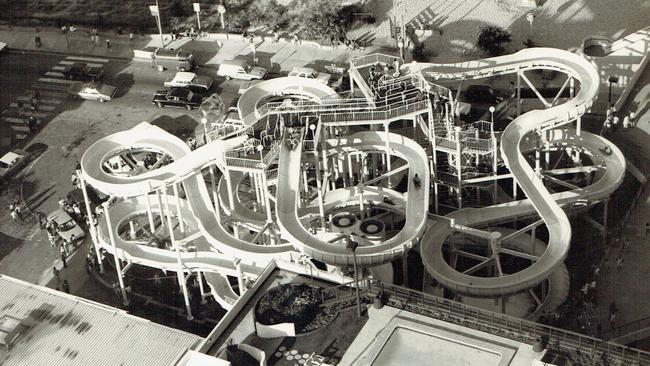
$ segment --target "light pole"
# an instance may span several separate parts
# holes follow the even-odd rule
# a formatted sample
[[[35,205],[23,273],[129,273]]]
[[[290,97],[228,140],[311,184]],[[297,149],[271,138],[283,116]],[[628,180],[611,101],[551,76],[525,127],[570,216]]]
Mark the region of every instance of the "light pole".
[[[360,299],[359,284],[357,267],[357,263],[356,250],[358,246],[358,243],[352,240],[352,239],[349,235],[347,238],[347,243],[346,248],[352,250],[353,255],[354,271],[355,286],[356,290],[357,310],[358,316],[360,319],[361,315],[361,306]]]
[[[528,13],[526,16],[526,20],[529,22],[530,26],[530,38],[532,41],[533,35],[533,22],[535,18],[535,15],[532,13]]]
[[[619,78],[616,76],[610,76],[608,80],[609,84],[608,95],[608,103],[610,107],[612,106],[611,99],[612,82],[613,83],[618,83]]]
[[[495,111],[495,107],[490,105],[489,110],[491,114],[491,124],[490,129],[491,127],[491,132],[492,138],[494,135],[494,117],[493,115]]]
[[[68,28],[65,24],[63,27],[62,25],[62,31],[65,37],[66,41],[67,49],[69,50],[70,46],[69,48],[68,30]]]
[[[208,120],[206,117],[202,117],[200,121],[202,123],[204,132],[204,143],[207,144],[208,142],[209,141],[207,128]]]
[[[314,142],[314,144],[316,144],[315,137],[315,131],[316,127],[315,124],[311,124],[310,123],[309,128],[312,134],[312,139]]]

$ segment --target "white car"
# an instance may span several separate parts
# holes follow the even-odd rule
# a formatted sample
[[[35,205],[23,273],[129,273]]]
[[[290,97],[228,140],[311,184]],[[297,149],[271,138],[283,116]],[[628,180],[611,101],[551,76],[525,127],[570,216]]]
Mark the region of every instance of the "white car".
[[[3,42],[0,42],[0,53],[3,53],[7,48],[7,44]]]
[[[58,234],[65,242],[69,243],[73,243],[84,238],[85,233],[79,226],[75,220],[66,212],[62,209],[59,209],[47,216],[47,222],[52,222],[56,224]]]
[[[175,87],[188,88],[194,91],[204,93],[208,91],[212,85],[213,81],[211,77],[207,76],[198,76],[197,74],[190,72],[177,72],[173,77],[164,82],[164,87]]]
[[[250,80],[263,79],[267,74],[267,69],[260,67],[252,67],[244,60],[237,59],[233,60],[225,60],[221,63],[216,75],[224,77],[227,80],[233,79]]]
[[[331,74],[327,73],[319,72],[312,68],[304,67],[294,67],[288,76],[291,77],[297,77],[317,80],[326,85],[328,84],[331,78]]]
[[[116,87],[110,85],[102,84],[90,83],[86,83],[79,87],[73,87],[72,93],[74,99],[97,100],[95,101],[103,102],[112,100],[113,97],[116,91]]]
[[[8,178],[15,173],[28,162],[28,153],[21,150],[13,150],[0,157],[0,182]]]

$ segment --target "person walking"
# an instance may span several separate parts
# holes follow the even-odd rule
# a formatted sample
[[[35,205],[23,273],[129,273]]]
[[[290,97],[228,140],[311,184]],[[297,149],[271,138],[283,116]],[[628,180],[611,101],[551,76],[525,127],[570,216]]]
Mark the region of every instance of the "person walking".
[[[111,48],[110,39],[107,38],[105,41],[106,43],[107,49],[110,49]]]
[[[621,270],[623,266],[624,261],[622,257],[623,256],[619,256],[616,263],[617,270]]]
[[[66,293],[70,294],[70,286],[67,280],[64,280],[62,286],[62,290]]]
[[[56,267],[55,265],[52,270],[54,278],[58,279],[56,280],[59,281],[60,281],[60,272]]]
[[[65,248],[65,241],[61,243],[60,250],[60,256],[63,263],[63,267],[66,268],[67,268],[67,254]]]
[[[594,268],[593,275],[593,277],[596,281],[599,277],[600,269],[600,265],[595,265]]]

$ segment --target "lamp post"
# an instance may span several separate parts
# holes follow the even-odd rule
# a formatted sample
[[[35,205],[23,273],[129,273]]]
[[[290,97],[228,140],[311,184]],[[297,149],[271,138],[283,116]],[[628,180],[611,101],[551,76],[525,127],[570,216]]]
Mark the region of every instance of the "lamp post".
[[[352,250],[353,255],[354,271],[355,286],[356,290],[357,310],[358,316],[360,319],[361,315],[361,306],[360,299],[359,284],[357,267],[357,263],[356,250],[358,246],[358,243],[352,240],[352,239],[349,235],[347,238],[347,243],[346,248]]]
[[[68,50],[70,49],[69,44],[68,34],[69,28],[65,25],[63,26],[62,27],[62,31],[65,37],[66,41],[66,45]]]
[[[204,143],[207,144],[209,140],[208,135],[207,127],[208,121],[207,117],[202,117],[200,121],[202,123],[204,132]]]
[[[315,124],[311,124],[310,123],[309,128],[312,134],[312,141],[313,139],[315,144],[316,143],[315,138],[315,131],[316,127]]]
[[[608,103],[610,107],[612,106],[611,99],[612,83],[618,83],[619,78],[616,76],[610,76],[608,80],[609,84],[608,95]]]

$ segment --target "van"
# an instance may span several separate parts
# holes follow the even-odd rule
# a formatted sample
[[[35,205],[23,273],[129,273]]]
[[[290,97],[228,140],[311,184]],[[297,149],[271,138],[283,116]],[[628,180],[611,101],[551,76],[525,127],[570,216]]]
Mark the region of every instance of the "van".
[[[152,55],[152,57],[154,64],[163,66],[174,67],[181,72],[186,71],[191,71],[195,69],[197,65],[193,55],[189,52],[181,50],[173,50],[162,48],[157,48]]]
[[[261,79],[265,77],[267,73],[267,69],[260,67],[252,67],[244,60],[226,60],[221,63],[217,72],[217,75],[225,77],[228,80],[233,79],[250,80]]]

